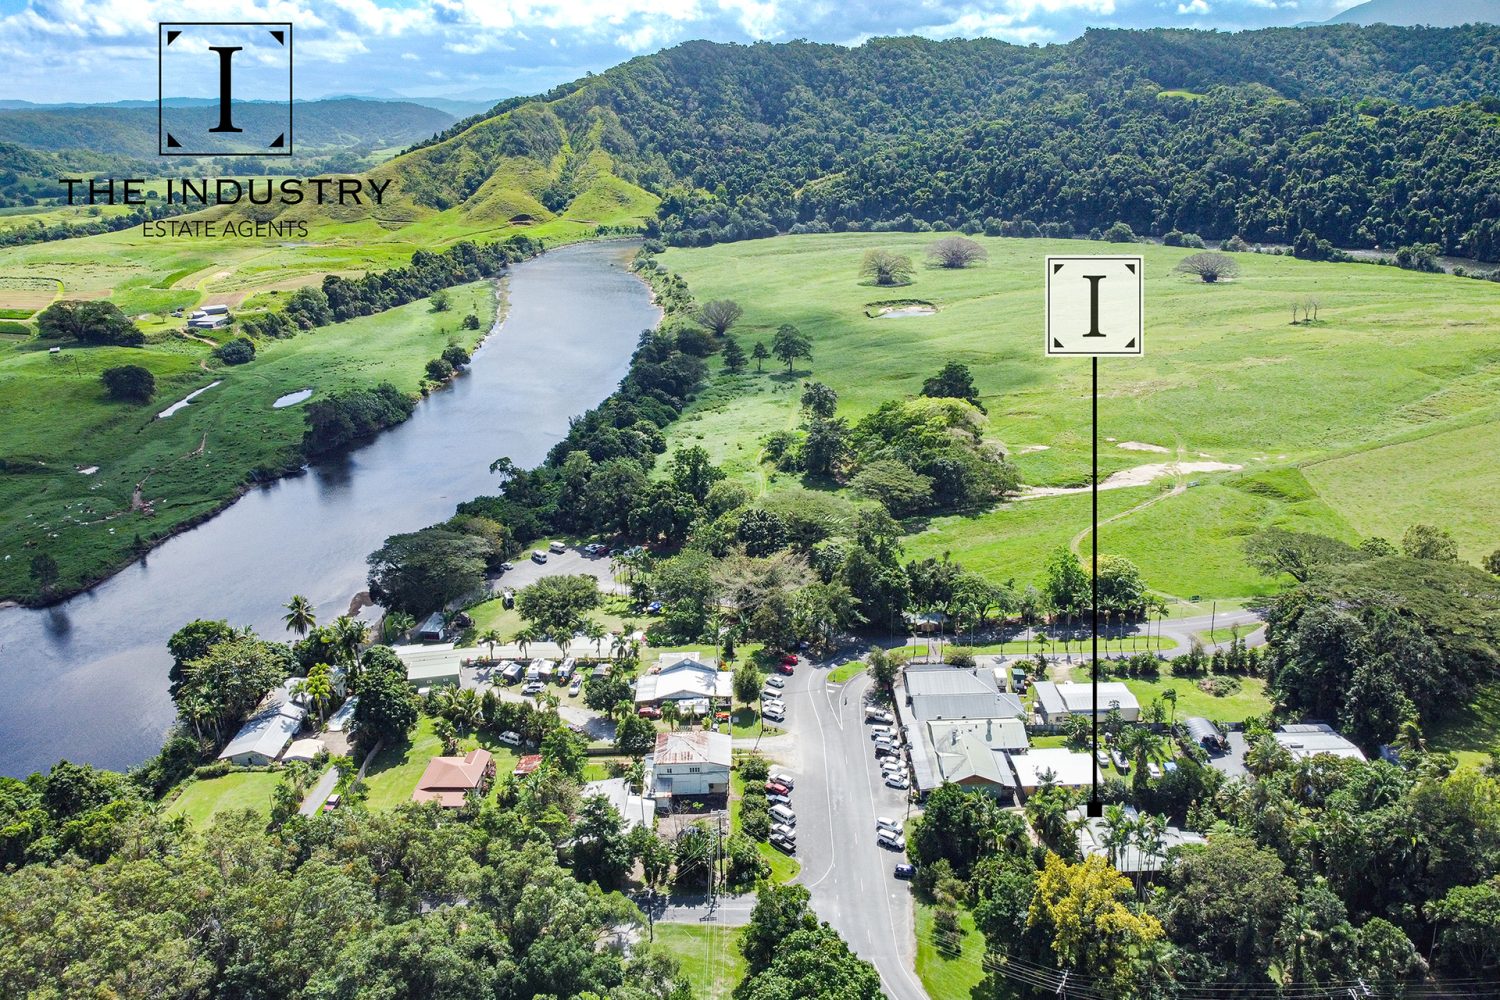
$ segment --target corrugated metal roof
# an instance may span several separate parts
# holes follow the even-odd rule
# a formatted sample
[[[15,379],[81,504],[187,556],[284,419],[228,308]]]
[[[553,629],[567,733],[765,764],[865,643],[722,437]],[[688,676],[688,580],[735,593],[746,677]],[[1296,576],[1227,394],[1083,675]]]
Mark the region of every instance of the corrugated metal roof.
[[[706,763],[728,767],[731,763],[732,738],[729,734],[694,730],[682,732],[667,732],[658,734],[654,754],[656,766]]]

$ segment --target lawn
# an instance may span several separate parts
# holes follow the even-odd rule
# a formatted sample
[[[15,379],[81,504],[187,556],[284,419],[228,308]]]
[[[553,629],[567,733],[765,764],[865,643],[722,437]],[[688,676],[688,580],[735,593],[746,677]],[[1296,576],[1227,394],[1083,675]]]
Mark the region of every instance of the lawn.
[[[1044,651],[1051,656],[1061,653],[1065,655],[1070,650],[1077,651],[1080,647],[1077,638],[1070,639],[1065,649],[1060,639],[1049,638],[1047,648],[1043,650],[1038,640],[1013,640],[1002,643],[964,647],[977,654],[1029,655]],[[1142,634],[1137,636],[1109,637],[1101,635],[1099,645],[1100,654],[1107,654],[1176,649],[1177,643],[1169,637],[1148,636]],[[1092,650],[1091,639],[1084,637],[1082,648],[1086,651]]]
[[[1492,753],[1500,753],[1500,681],[1490,681],[1480,686],[1469,701],[1450,715],[1430,727],[1426,736],[1429,749],[1454,753],[1462,763],[1477,766],[1487,763]]]
[[[682,972],[692,984],[692,996],[704,1000],[727,1000],[746,973],[746,962],[739,948],[744,929],[711,924],[680,924],[656,923],[654,929],[654,944],[679,961]]]
[[[740,707],[731,713],[731,735],[736,738],[754,738],[758,736],[769,737],[782,734],[784,730],[770,723],[762,724],[759,712],[754,707]]]
[[[372,810],[394,808],[409,801],[429,761],[442,753],[442,743],[435,731],[435,719],[423,714],[403,745],[384,747],[366,769],[367,805]],[[497,780],[511,772],[517,760],[516,754],[504,747],[471,738],[461,741],[461,751],[483,744],[494,754]]]
[[[854,660],[837,667],[830,671],[826,678],[826,683],[841,684],[853,678],[863,672],[868,667],[864,661]]]
[[[918,902],[915,914],[915,925],[917,949],[916,970],[928,997],[957,1000],[968,997],[985,976],[983,964],[986,946],[983,934],[976,929],[972,914],[963,908],[958,911],[959,923],[962,934],[960,949],[957,954],[944,953],[937,945],[933,930],[935,907]]]
[[[406,393],[417,393],[425,364],[453,340],[472,347],[481,333],[458,328],[464,314],[476,312],[487,330],[496,307],[493,285],[481,282],[451,290],[451,311],[433,314],[425,301],[259,345],[255,361],[235,367],[200,368],[209,357],[207,345],[170,336],[137,348],[70,348],[51,356],[39,340],[0,349],[0,455],[36,461],[25,475],[0,475],[0,599],[29,595],[36,587],[28,574],[30,559],[40,546],[58,561],[63,589],[98,579],[135,557],[138,543],[157,539],[228,504],[255,470],[283,468],[299,443],[305,427],[304,407],[271,408],[276,397],[306,387],[315,388],[315,399],[333,392],[390,381]],[[152,369],[158,389],[149,406],[115,402],[105,399],[98,378],[103,368],[128,362]],[[156,418],[166,406],[216,381],[220,383],[167,419]],[[132,510],[132,492],[139,482],[157,510],[153,517]],[[75,470],[97,466],[89,476]]]
[[[1264,715],[1272,709],[1263,678],[1238,677],[1241,687],[1237,693],[1223,697],[1210,695],[1197,687],[1195,678],[1162,676],[1155,681],[1124,679],[1124,683],[1138,699],[1143,710],[1167,689],[1175,689],[1179,693],[1174,717],[1179,720],[1187,717],[1200,716],[1223,722],[1239,722],[1251,717]]]
[[[168,806],[165,813],[169,817],[184,816],[197,828],[204,829],[215,814],[245,809],[249,809],[266,819],[270,817],[273,791],[281,779],[276,772],[247,771],[233,773],[216,778],[191,781]]]
[[[1144,356],[1100,373],[1100,475],[1175,460],[1241,467],[1158,477],[1151,485],[1101,491],[1101,552],[1124,554],[1140,565],[1149,586],[1170,598],[1244,598],[1275,588],[1243,561],[1243,537],[1265,525],[1319,531],[1351,540],[1376,533],[1394,537],[1415,519],[1451,526],[1469,558],[1495,548],[1485,528],[1500,519],[1500,468],[1484,458],[1500,449],[1500,370],[1468,333],[1500,321],[1500,303],[1481,282],[1368,265],[1315,263],[1272,255],[1240,254],[1241,277],[1210,286],[1171,273],[1188,250],[1141,244],[1129,248],[1145,257],[1150,347]],[[918,258],[937,235],[882,233],[809,235],[667,251],[661,262],[685,278],[698,300],[730,298],[745,308],[734,335],[748,347],[790,322],[811,337],[814,357],[792,374],[773,363],[762,373],[718,377],[668,432],[670,449],[699,443],[753,491],[774,491],[798,482],[757,463],[758,450],[768,432],[797,425],[799,385],[810,377],[827,383],[839,393],[839,415],[855,421],[887,400],[913,393],[949,359],[968,364],[989,414],[988,438],[1009,451],[1029,485],[1086,486],[1089,466],[1088,365],[1044,358],[1040,342],[1042,258],[1048,253],[1102,253],[1117,249],[1096,243],[982,238],[989,262],[959,271],[920,267],[900,296],[931,302],[936,315],[873,320],[868,304],[891,295],[859,281],[858,261],[867,249],[886,248]],[[1085,492],[1007,503],[991,511],[911,522],[908,556],[951,556],[997,581],[1033,582],[1056,545],[1087,542],[1089,496]],[[1287,303],[1312,295],[1322,302],[1317,324],[1291,324]]]

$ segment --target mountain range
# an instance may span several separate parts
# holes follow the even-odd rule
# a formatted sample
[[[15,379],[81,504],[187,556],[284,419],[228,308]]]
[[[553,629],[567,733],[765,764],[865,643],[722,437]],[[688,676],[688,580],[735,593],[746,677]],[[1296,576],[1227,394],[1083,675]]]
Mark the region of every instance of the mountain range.
[[[1344,11],[1329,19],[1327,23],[1368,25],[1379,24],[1410,26],[1454,27],[1474,23],[1500,24],[1500,3],[1495,0],[1368,0]]]

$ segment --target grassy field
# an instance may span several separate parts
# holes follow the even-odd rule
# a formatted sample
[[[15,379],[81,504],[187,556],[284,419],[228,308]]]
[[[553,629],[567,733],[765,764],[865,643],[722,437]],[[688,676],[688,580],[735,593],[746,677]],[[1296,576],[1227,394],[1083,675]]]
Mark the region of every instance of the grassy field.
[[[281,777],[275,772],[250,771],[233,773],[216,778],[192,781],[165,810],[168,817],[184,816],[197,828],[202,829],[207,826],[215,814],[244,809],[248,809],[269,820],[273,793]]]
[[[259,346],[255,361],[231,368],[210,366],[207,344],[163,336],[142,348],[70,348],[54,356],[36,342],[0,347],[0,394],[8,403],[0,412],[0,457],[27,460],[29,471],[0,475],[0,599],[32,593],[28,562],[37,551],[49,551],[62,567],[60,584],[64,589],[99,578],[132,558],[137,542],[163,537],[224,505],[254,469],[280,467],[306,427],[301,406],[273,409],[271,403],[282,394],[311,386],[317,395],[389,381],[413,395],[418,390],[425,363],[453,340],[472,347],[481,333],[459,329],[463,315],[476,311],[486,331],[497,309],[492,285],[480,282],[451,291],[452,310],[434,314],[424,301]],[[107,400],[98,379],[103,368],[124,363],[143,365],[155,373],[158,390],[148,406]],[[216,381],[220,383],[170,418],[156,417],[166,406]],[[138,482],[155,515],[132,510],[132,492]]]
[[[985,976],[982,961],[986,950],[984,935],[975,928],[973,916],[968,910],[958,910],[959,924],[963,935],[958,954],[945,953],[938,948],[933,931],[935,907],[918,902],[915,914],[915,924],[917,948],[916,971],[929,997],[957,1000],[968,997]]]
[[[1244,563],[1239,543],[1263,525],[1320,531],[1351,540],[1373,534],[1396,536],[1418,518],[1452,528],[1467,559],[1500,546],[1490,527],[1500,519],[1500,466],[1484,458],[1500,447],[1500,346],[1472,336],[1500,320],[1500,303],[1480,281],[1358,264],[1323,264],[1269,255],[1241,254],[1242,277],[1216,286],[1190,281],[1171,271],[1188,251],[1142,244],[1128,248],[1147,261],[1147,356],[1106,366],[1100,376],[1100,475],[1170,461],[1223,463],[1240,469],[1163,474],[1149,485],[1100,492],[1101,550],[1135,559],[1153,588],[1174,598],[1234,598],[1266,593],[1273,585]],[[732,298],[746,310],[734,333],[747,348],[790,322],[812,337],[814,358],[789,375],[781,365],[716,382],[668,433],[671,449],[699,443],[755,491],[772,491],[798,481],[758,465],[758,449],[767,432],[797,424],[800,383],[812,377],[839,392],[840,414],[855,420],[887,400],[912,393],[949,359],[969,365],[989,413],[988,437],[1011,453],[1029,485],[1055,487],[1086,486],[1089,460],[1088,365],[1041,355],[1041,271],[1045,254],[1117,252],[1096,242],[983,239],[989,262],[960,272],[919,266],[912,284],[892,291],[862,283],[857,274],[861,254],[877,246],[920,258],[935,235],[887,233],[801,236],[668,251],[661,261],[686,279],[698,299]],[[1079,492],[1016,502],[976,515],[941,517],[913,524],[907,553],[923,557],[945,552],[994,578],[1030,582],[1058,543],[1086,544],[1089,497]],[[867,316],[868,304],[895,296],[930,302],[936,314],[884,320]],[[1311,297],[1321,302],[1317,324],[1291,324],[1289,303]]]
[[[1479,687],[1467,704],[1427,732],[1427,741],[1430,749],[1454,753],[1461,763],[1476,766],[1486,763],[1493,754],[1500,754],[1500,726],[1496,725],[1500,717],[1500,682],[1492,681]]]
[[[1234,694],[1222,697],[1211,695],[1197,687],[1195,678],[1162,677],[1153,681],[1125,679],[1124,683],[1137,698],[1143,709],[1168,689],[1174,689],[1179,693],[1174,717],[1179,720],[1194,715],[1225,722],[1236,722],[1268,713],[1272,706],[1267,696],[1263,678],[1239,677],[1241,688]]]
[[[411,800],[411,796],[429,761],[442,753],[442,743],[434,731],[434,718],[423,715],[403,745],[384,747],[367,768],[365,781],[368,789],[367,806],[372,810],[394,808]],[[485,743],[486,748],[494,754],[497,780],[513,771],[517,756],[506,747]],[[473,748],[480,742],[470,739],[461,742],[461,749]]]
[[[700,925],[657,923],[654,929],[654,944],[678,960],[683,974],[692,983],[692,996],[701,1000],[727,1000],[746,973],[746,963],[739,949],[743,929],[710,924]]]

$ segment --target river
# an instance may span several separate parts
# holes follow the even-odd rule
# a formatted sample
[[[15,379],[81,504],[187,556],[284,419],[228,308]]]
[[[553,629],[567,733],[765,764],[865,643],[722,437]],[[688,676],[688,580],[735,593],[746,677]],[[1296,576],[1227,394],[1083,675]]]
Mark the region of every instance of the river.
[[[172,539],[90,591],[46,610],[0,609],[0,774],[21,776],[65,758],[120,770],[141,762],[158,750],[175,713],[167,692],[170,661],[164,642],[179,626],[194,618],[222,618],[281,640],[283,605],[293,592],[310,597],[322,622],[342,614],[365,583],[365,556],[391,534],[414,530],[451,515],[456,504],[496,488],[488,464],[504,455],[524,466],[536,465],[567,431],[568,419],[607,397],[627,370],[634,343],[660,316],[645,287],[626,267],[637,243],[616,241],[565,247],[510,269],[507,318],[476,352],[470,370],[420,404],[411,419],[345,455],[251,491],[214,519]]]

